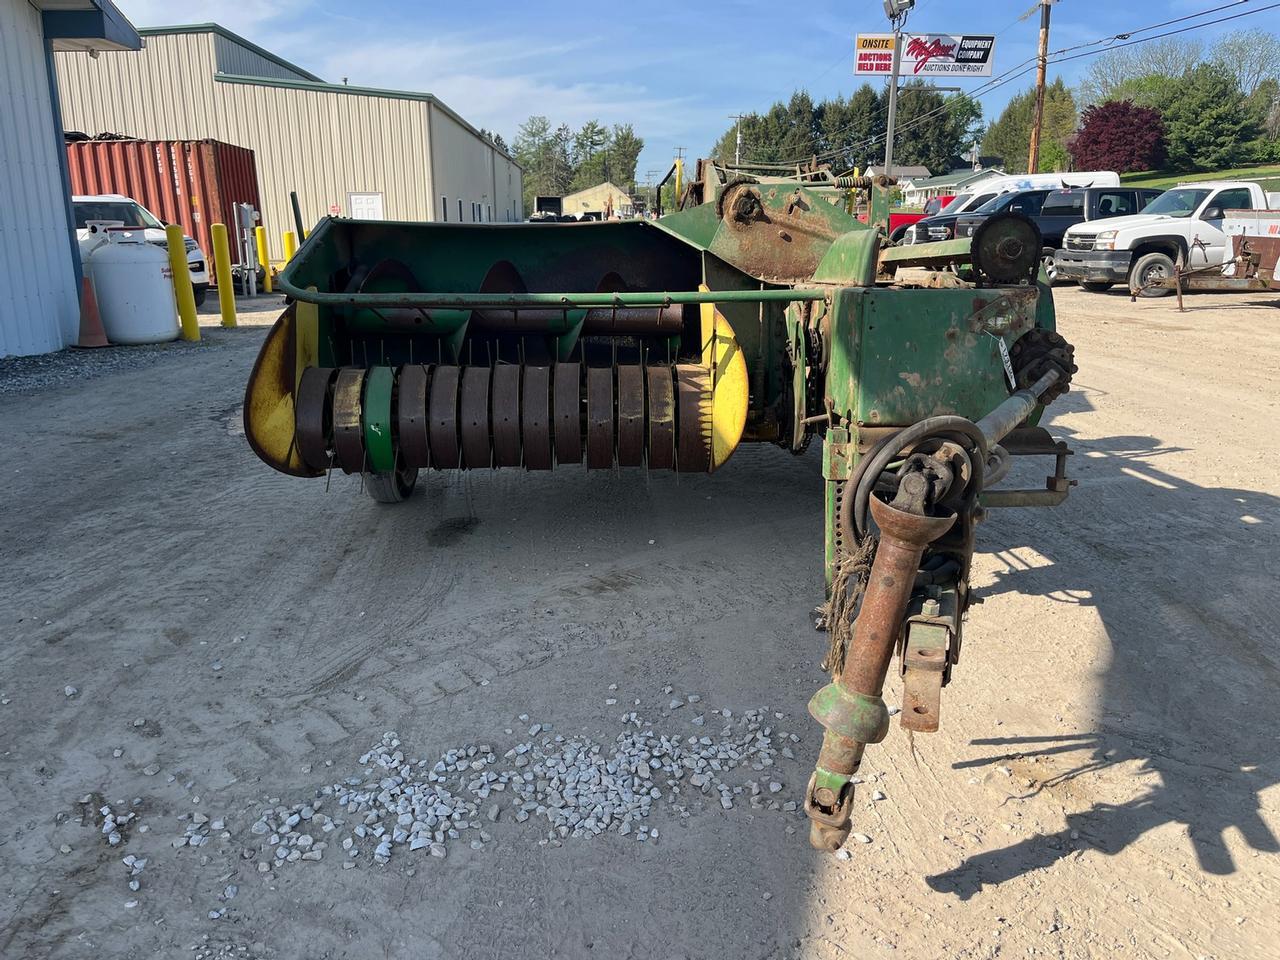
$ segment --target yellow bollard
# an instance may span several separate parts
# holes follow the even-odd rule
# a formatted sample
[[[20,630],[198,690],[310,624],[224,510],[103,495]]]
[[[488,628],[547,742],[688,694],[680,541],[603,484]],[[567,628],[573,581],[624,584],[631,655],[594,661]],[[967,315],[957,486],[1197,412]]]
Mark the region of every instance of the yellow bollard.
[[[285,231],[282,236],[283,243],[284,257],[286,263],[290,262],[295,254],[297,249],[297,240],[294,231]]]
[[[170,224],[165,229],[168,252],[177,307],[183,339],[190,341],[200,341],[200,334],[182,227],[178,225]]]
[[[258,261],[264,272],[263,292],[271,293],[273,289],[272,279],[267,249],[267,240],[265,226],[256,226],[255,233]]]
[[[223,328],[235,328],[237,323],[234,287],[226,225],[222,223],[213,223],[211,227],[215,272]]]

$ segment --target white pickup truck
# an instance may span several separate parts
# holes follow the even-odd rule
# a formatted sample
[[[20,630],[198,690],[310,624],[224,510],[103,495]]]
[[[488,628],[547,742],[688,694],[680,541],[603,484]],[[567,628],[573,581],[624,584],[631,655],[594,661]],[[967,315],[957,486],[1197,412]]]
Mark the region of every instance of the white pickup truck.
[[[1064,233],[1063,248],[1054,252],[1058,279],[1074,280],[1085,289],[1102,292],[1117,283],[1126,283],[1132,293],[1144,296],[1163,296],[1173,291],[1167,288],[1148,286],[1151,282],[1171,276],[1176,262],[1189,269],[1223,262],[1231,256],[1231,243],[1223,227],[1227,210],[1257,210],[1280,206],[1280,193],[1267,195],[1258,183],[1243,181],[1205,181],[1180,184],[1155,198],[1139,214],[1073,225]]]

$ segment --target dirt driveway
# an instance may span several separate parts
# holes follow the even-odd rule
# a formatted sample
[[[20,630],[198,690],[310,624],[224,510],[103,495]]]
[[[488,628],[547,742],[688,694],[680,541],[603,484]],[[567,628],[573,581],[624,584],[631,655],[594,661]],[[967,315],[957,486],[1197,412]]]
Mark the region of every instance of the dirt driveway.
[[[6,957],[521,958],[1162,957],[1231,960],[1280,956],[1280,737],[1277,730],[1280,483],[1280,297],[1191,296],[1188,307],[1059,289],[1060,328],[1077,345],[1078,385],[1051,409],[1050,428],[1073,441],[1079,486],[1061,509],[1000,512],[983,526],[964,660],[944,698],[942,732],[910,742],[898,727],[869,758],[848,861],[811,852],[798,801],[820,739],[805,712],[824,647],[808,616],[821,594],[820,458],[746,448],[715,478],[580,473],[437,476],[405,507],[379,508],[346,477],[304,483],[273,474],[254,458],[239,432],[241,392],[264,328],[208,329],[200,346],[112,366],[96,360],[69,381],[38,377],[0,402],[4,487],[0,532],[0,955]],[[342,843],[365,824],[349,794],[384,774],[367,750],[398,751],[425,776],[447,751],[474,746],[503,769],[521,743],[610,751],[628,729],[671,739],[737,737],[743,724],[770,727],[771,766],[721,771],[732,805],[690,786],[676,796],[663,783],[642,824],[659,835],[560,836],[510,802],[463,815],[461,838],[377,862],[374,838]],[[278,857],[270,841],[310,810],[316,858]]]

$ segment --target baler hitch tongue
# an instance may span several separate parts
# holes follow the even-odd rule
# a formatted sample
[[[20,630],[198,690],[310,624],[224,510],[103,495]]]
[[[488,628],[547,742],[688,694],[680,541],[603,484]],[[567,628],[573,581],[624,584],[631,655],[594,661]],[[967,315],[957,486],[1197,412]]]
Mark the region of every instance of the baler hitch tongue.
[[[972,554],[972,524],[989,454],[1065,376],[1062,370],[1046,369],[1030,387],[1016,391],[976,424],[958,417],[940,417],[908,427],[866,458],[848,484],[853,492],[845,499],[865,498],[865,504],[851,504],[856,515],[861,505],[879,529],[879,538],[847,649],[835,680],[817,692],[809,704],[810,714],[826,729],[816,767],[806,790],[804,809],[811,822],[810,843],[817,849],[832,852],[841,846],[850,833],[854,782],[866,745],[884,740],[890,720],[882,694],[888,670],[904,632],[926,549],[959,527],[962,547]],[[911,716],[904,715],[903,726],[913,730],[937,730],[937,699],[948,663],[951,632],[942,622],[946,618],[958,627],[960,608],[949,602],[951,617],[942,618],[941,592],[934,584],[933,595],[918,602],[910,627],[918,621],[928,639],[904,649],[904,667],[914,670],[907,685]],[[894,460],[903,460],[896,472],[897,489],[890,503],[872,492],[885,465]],[[943,441],[935,454],[905,451],[928,441]],[[955,470],[949,465],[959,450],[958,459],[968,459],[967,469]],[[831,622],[828,629],[839,630],[843,624]],[[952,490],[964,475],[964,488]]]

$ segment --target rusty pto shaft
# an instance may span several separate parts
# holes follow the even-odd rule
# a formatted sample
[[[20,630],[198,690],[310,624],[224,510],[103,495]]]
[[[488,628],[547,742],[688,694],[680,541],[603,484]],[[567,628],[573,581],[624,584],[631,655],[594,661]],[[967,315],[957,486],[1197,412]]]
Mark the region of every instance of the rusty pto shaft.
[[[870,509],[881,535],[844,668],[837,680],[816,693],[809,705],[810,714],[826,728],[817,766],[806,793],[805,810],[812,821],[811,842],[818,849],[835,850],[849,834],[853,786],[851,778],[858,770],[866,744],[882,742],[888,732],[889,716],[881,692],[925,548],[952,527],[956,516],[934,517],[913,513],[871,497]]]

